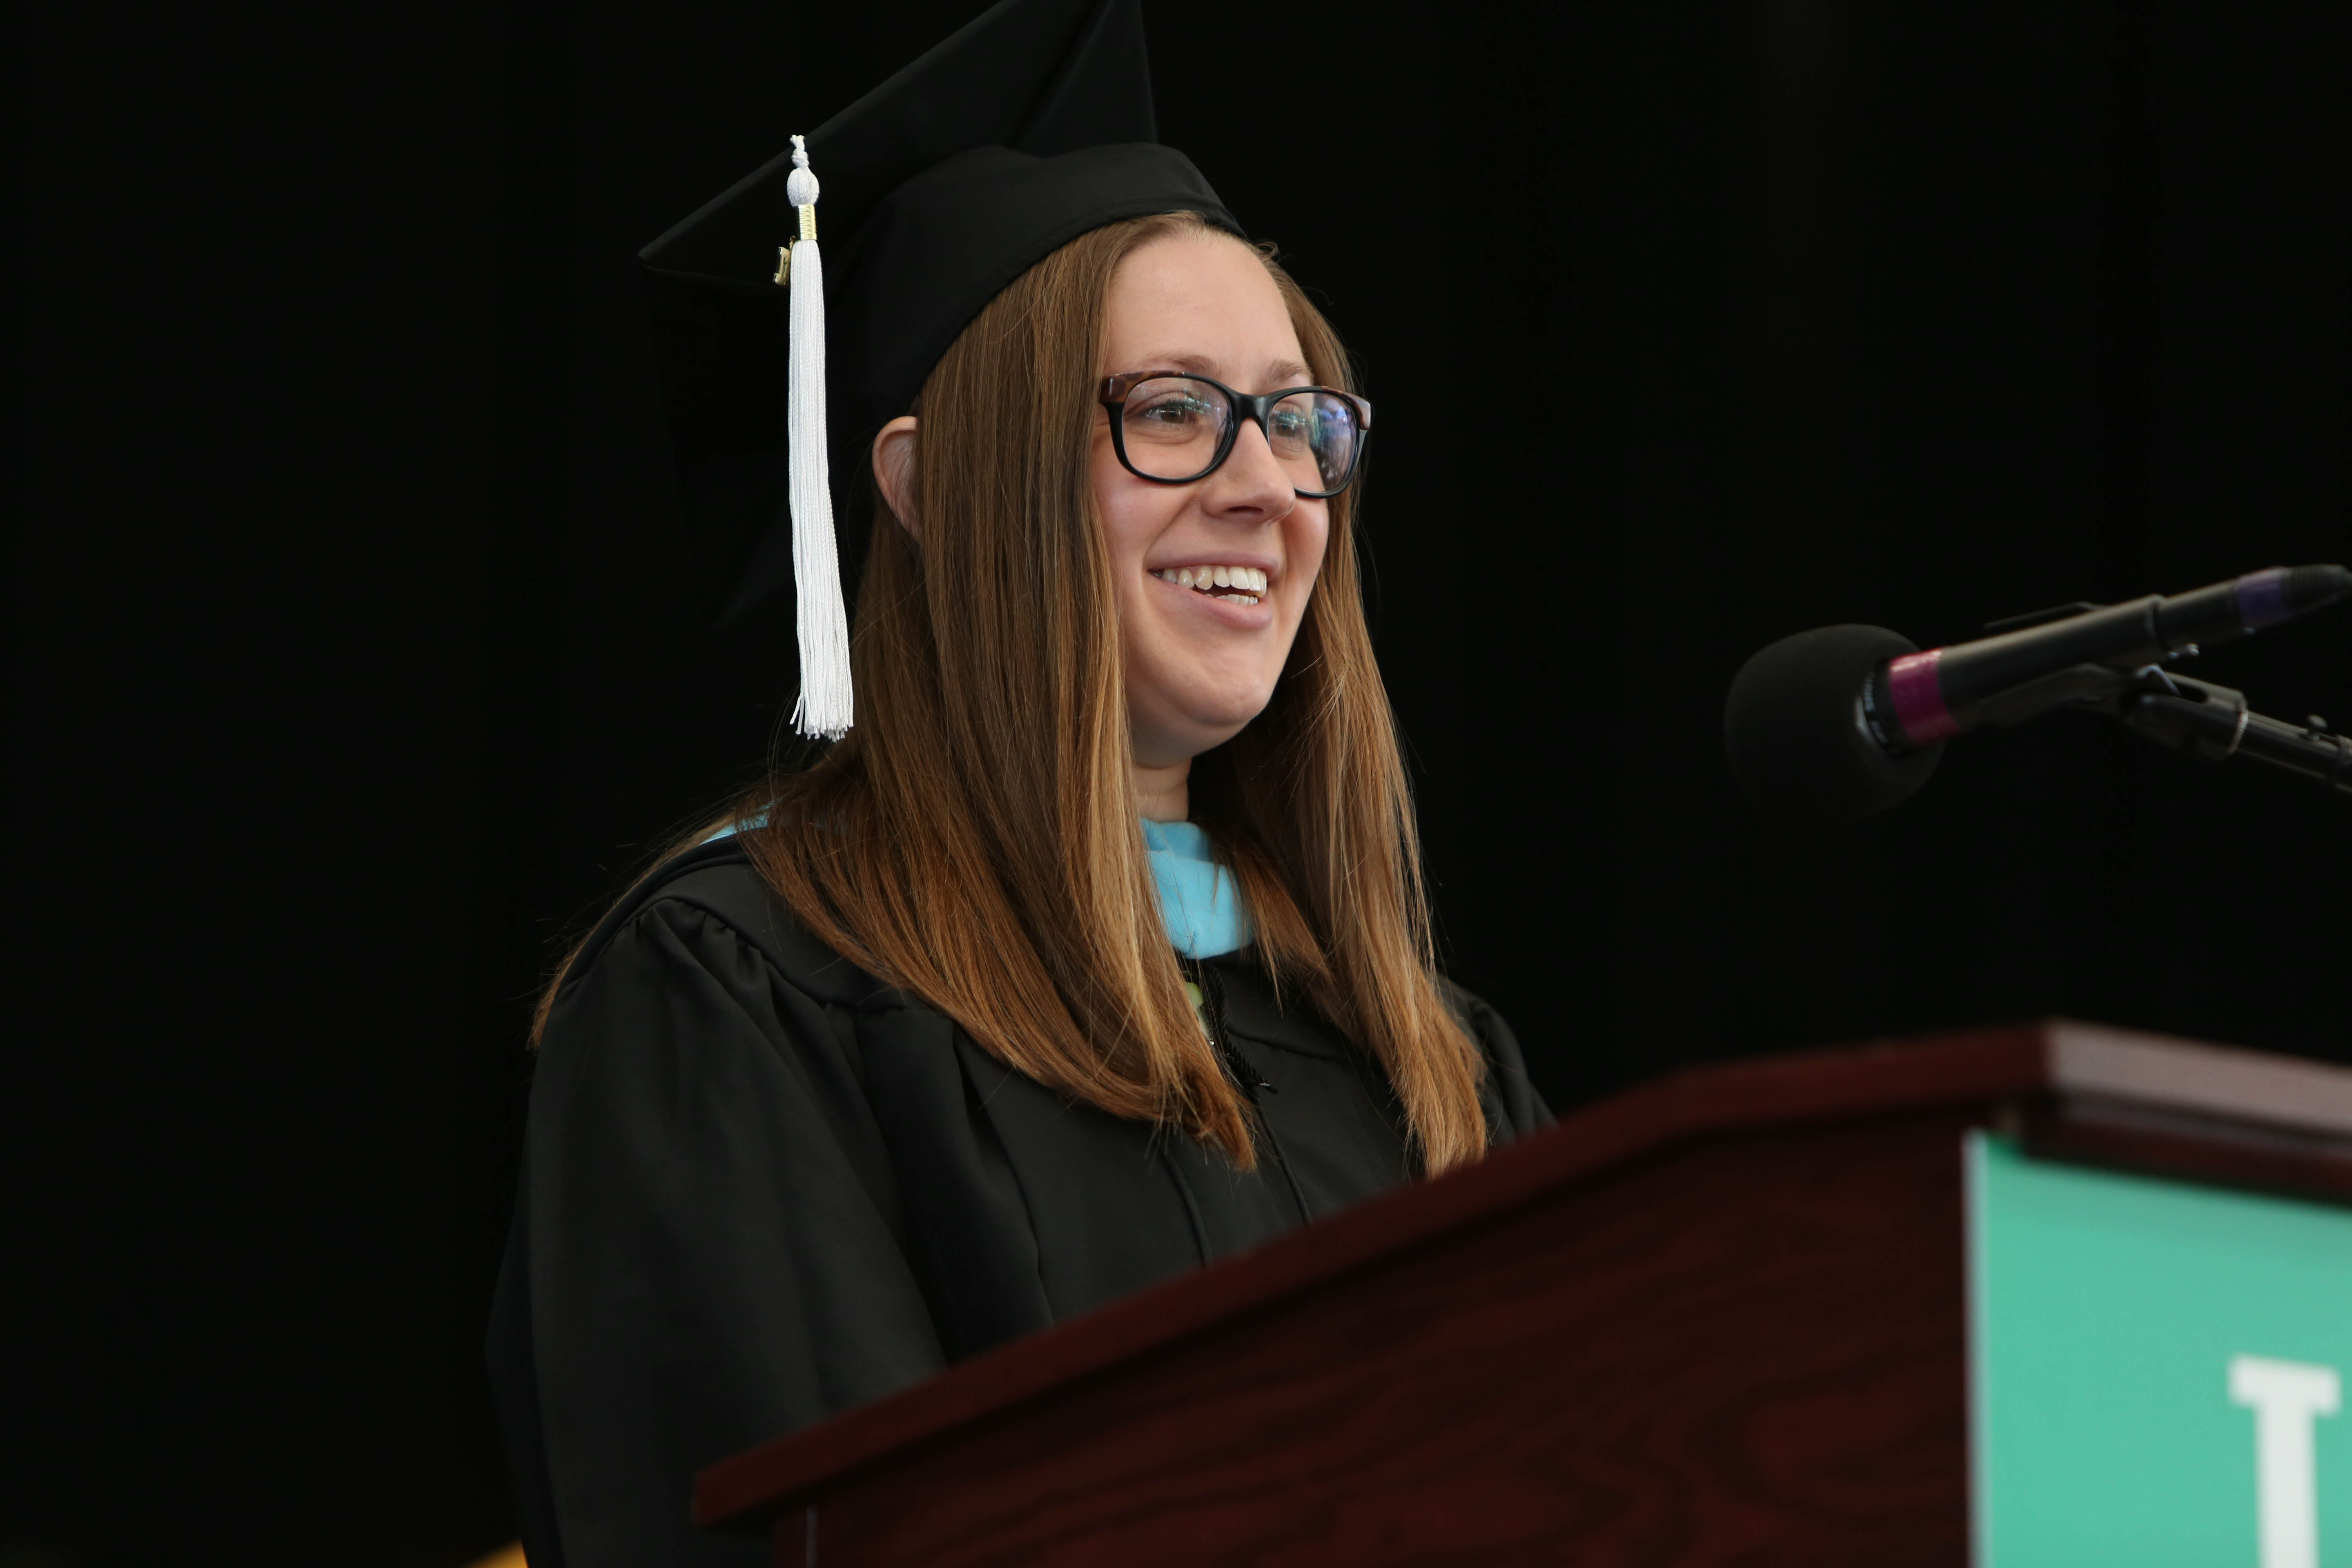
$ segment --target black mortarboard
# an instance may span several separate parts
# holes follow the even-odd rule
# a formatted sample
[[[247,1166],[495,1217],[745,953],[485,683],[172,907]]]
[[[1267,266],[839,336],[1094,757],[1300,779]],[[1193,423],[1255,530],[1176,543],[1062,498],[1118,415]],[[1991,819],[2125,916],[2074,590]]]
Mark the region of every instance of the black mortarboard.
[[[805,156],[780,155],[650,245],[641,255],[699,589],[707,610],[722,623],[768,612],[787,584],[799,586],[803,732],[837,732],[848,723],[845,639],[840,643],[838,720],[810,711],[811,689],[829,668],[840,627],[810,624],[839,617],[839,596],[824,566],[795,574],[788,507],[787,384],[803,376],[827,384],[830,417],[788,446],[821,453],[828,427],[852,532],[845,555],[863,560],[859,475],[874,432],[908,407],[939,357],[990,300],[1045,255],[1087,231],[1124,218],[1188,209],[1239,235],[1243,231],[1183,154],[1158,144],[1139,0],[1003,0],[806,137]],[[814,502],[831,511],[819,463],[803,459],[790,487],[803,558],[813,561]],[[812,174],[821,174],[825,262],[818,266],[806,204],[819,202]],[[780,249],[798,232],[811,243],[793,246],[790,289],[777,288]],[[822,301],[827,270],[833,290],[829,353]],[[787,293],[795,341],[787,353]]]

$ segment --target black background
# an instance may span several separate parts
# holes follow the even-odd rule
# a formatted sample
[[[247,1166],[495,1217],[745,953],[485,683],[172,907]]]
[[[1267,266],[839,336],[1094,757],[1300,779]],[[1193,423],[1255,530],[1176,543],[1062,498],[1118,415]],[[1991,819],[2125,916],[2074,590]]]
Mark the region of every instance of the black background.
[[[0,1549],[13,1564],[218,1561],[453,1565],[511,1535],[477,1350],[514,1153],[527,999],[558,945],[653,846],[758,767],[784,672],[710,642],[696,624],[632,268],[637,247],[971,13],[971,2],[816,11],[717,0],[34,7],[6,24],[12,139],[6,568],[5,1289],[0,1292]],[[1940,10],[1839,0],[1290,10],[1150,5],[1162,129],[1327,301],[1381,409],[1367,516],[1382,658],[1413,754],[1450,964],[1513,1017],[1559,1106],[1696,1058],[2053,1012],[2316,1056],[2352,1058],[2341,1002],[2347,806],[2288,778],[2173,760],[2072,716],[1959,744],[1917,801],[1856,831],[1805,837],[1764,827],[1734,799],[1717,753],[1720,695],[1748,651],[1796,628],[1855,619],[1946,642],[1992,616],[2347,555],[2352,42],[2342,8],[2040,0]],[[2206,661],[2272,713],[2352,715],[2352,615],[2336,614]]]

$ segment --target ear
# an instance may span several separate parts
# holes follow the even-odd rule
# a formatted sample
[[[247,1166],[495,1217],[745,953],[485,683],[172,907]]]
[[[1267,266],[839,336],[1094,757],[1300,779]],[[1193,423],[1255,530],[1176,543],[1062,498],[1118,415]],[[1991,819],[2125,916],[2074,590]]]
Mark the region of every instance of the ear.
[[[872,445],[872,462],[877,482],[887,505],[910,536],[919,540],[919,531],[914,510],[914,459],[918,420],[912,416],[896,417],[883,426]]]

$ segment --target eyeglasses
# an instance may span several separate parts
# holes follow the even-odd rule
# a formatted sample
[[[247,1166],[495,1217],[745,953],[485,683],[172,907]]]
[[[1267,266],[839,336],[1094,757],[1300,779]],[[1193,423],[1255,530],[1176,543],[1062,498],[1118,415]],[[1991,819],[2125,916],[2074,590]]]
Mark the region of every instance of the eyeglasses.
[[[1229,457],[1244,420],[1256,424],[1299,498],[1313,499],[1334,497],[1349,485],[1368,439],[1372,406],[1361,397],[1321,386],[1293,387],[1260,395],[1242,394],[1205,377],[1170,372],[1138,372],[1111,376],[1103,383],[1099,400],[1111,412],[1110,427],[1116,454],[1127,470],[1149,481],[1175,484],[1193,482],[1215,471]]]

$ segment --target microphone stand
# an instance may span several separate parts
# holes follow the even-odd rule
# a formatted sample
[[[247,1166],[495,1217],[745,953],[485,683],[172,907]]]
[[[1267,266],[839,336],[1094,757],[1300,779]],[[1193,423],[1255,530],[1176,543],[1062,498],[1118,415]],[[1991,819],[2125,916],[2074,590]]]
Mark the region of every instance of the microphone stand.
[[[2314,780],[2335,792],[2352,795],[2352,740],[2329,729],[2325,720],[2314,714],[2303,728],[2252,711],[2243,692],[2148,666],[2135,672],[2111,690],[2080,698],[2074,705],[2116,718],[2132,731],[2171,750],[2219,763],[2239,755]]]

